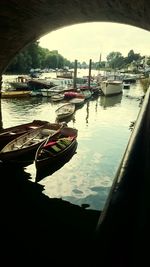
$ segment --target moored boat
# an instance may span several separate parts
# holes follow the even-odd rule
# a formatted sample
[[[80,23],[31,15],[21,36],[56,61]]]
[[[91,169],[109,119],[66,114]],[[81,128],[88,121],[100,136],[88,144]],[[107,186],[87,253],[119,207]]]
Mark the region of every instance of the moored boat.
[[[55,85],[53,83],[50,78],[49,80],[43,79],[38,79],[34,78],[36,79],[30,79],[28,82],[28,86],[30,90],[38,90],[43,88],[47,88],[48,89],[52,87],[53,86]]]
[[[123,82],[119,80],[105,80],[101,82],[101,89],[104,95],[106,96],[115,95],[121,93],[122,93],[123,89]]]
[[[56,113],[56,120],[58,120],[58,121],[62,119],[66,118],[72,115],[73,115],[73,114],[75,111],[75,104],[70,103],[66,103],[68,104],[65,104],[61,106],[55,111]]]
[[[80,86],[80,90],[79,88],[81,94],[85,97],[85,100],[89,99],[90,97],[91,99],[92,93],[90,89],[87,88],[89,87]]]
[[[65,87],[63,86],[58,85],[56,86],[51,87],[53,88],[47,89],[45,88],[41,89],[42,96],[47,97],[51,97],[56,94],[63,94]]]
[[[47,139],[45,143],[42,143],[39,147],[36,152],[35,158],[36,174],[36,181],[38,181],[42,179],[45,175],[45,173],[49,172],[52,173],[56,170],[55,165],[58,169],[58,165],[59,167],[67,161],[68,161],[73,152],[75,152],[75,151],[77,147],[77,138],[78,130],[74,128],[67,127],[63,127],[58,133],[51,137]]]
[[[80,98],[76,97],[74,98],[69,101],[69,102],[76,105],[75,106],[75,107],[79,107],[83,105],[85,101],[85,97]]]
[[[13,81],[8,81],[9,87],[14,89],[15,90],[20,90],[18,91],[27,90],[29,89],[28,86],[28,81],[31,79],[27,76],[19,76]]]
[[[33,120],[33,121],[28,123],[17,125],[3,129],[0,132],[0,149],[1,149],[8,143],[18,137],[34,129],[37,129],[43,125],[49,124],[49,122],[47,121],[37,120]]]
[[[17,90],[6,90],[1,92],[1,97],[3,98],[7,98],[22,97],[29,97],[30,95],[30,91],[28,90],[19,90],[21,91]]]
[[[60,70],[56,72],[56,77],[58,78],[62,78],[73,79],[73,71],[69,70]]]
[[[64,97],[67,99],[71,99],[76,97],[81,98],[79,97],[83,97],[85,96],[81,93],[76,91],[69,91],[64,93]]]
[[[32,89],[34,90],[30,90],[30,96],[34,96],[32,97],[36,96],[34,97],[38,96],[42,96],[42,94],[41,89]]]

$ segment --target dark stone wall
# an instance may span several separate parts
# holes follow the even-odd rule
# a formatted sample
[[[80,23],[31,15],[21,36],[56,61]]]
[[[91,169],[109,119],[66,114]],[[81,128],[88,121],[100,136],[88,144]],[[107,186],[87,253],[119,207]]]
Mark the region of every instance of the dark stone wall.
[[[123,1],[119,0],[57,0],[29,0],[31,1],[23,0],[22,1],[16,0],[1,0],[0,5],[0,74],[3,73],[8,64],[17,53],[28,44],[53,30],[59,29],[59,28],[79,23],[92,22],[114,22],[127,24],[149,30],[150,28],[150,2],[145,0],[127,0]]]

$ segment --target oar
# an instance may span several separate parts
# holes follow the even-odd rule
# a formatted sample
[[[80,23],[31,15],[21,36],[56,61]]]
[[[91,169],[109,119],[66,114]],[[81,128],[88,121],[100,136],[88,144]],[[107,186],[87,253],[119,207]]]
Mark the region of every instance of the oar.
[[[20,150],[24,145],[25,145],[36,138],[38,135],[39,134],[36,135],[31,138],[30,138],[19,147]],[[40,142],[40,139],[39,140]],[[42,141],[42,140],[41,139],[41,141]],[[45,140],[44,139],[44,141],[45,141]]]
[[[4,132],[0,133],[0,136],[5,136],[3,135],[11,134],[12,131],[6,131],[8,132]]]

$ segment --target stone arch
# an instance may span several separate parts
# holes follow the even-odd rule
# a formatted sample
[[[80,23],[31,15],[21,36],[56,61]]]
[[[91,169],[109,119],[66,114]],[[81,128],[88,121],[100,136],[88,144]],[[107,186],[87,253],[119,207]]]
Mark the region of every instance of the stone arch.
[[[38,1],[30,0],[30,3],[25,0],[20,1],[16,0],[6,0],[1,2],[0,7],[0,63],[0,73],[2,74],[5,70],[11,59],[23,48],[31,42],[38,39],[49,32],[67,26],[79,23],[90,22],[114,22],[126,24],[142,28],[146,30],[150,30],[150,17],[149,13],[150,7],[150,2],[143,0],[135,1],[125,0],[127,1],[114,0],[116,1],[108,0],[88,0],[84,1],[80,0],[56,0],[58,1],[42,0]]]

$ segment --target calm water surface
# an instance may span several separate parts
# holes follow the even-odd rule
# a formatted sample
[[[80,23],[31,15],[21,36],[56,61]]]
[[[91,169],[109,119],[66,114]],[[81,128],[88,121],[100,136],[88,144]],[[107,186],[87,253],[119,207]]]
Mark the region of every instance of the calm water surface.
[[[45,190],[43,192],[50,197],[55,198],[61,198],[77,205],[88,204],[91,209],[101,210],[103,207],[107,197],[115,175],[131,134],[131,130],[129,129],[131,122],[135,121],[138,115],[140,109],[139,104],[140,97],[143,96],[143,91],[138,82],[136,85],[132,85],[129,89],[124,89],[123,94],[111,97],[100,96],[96,99],[91,99],[85,103],[83,107],[77,110],[74,115],[68,123],[68,126],[78,128],[78,146],[76,152],[68,163],[51,175],[47,176],[42,180],[39,183],[45,186]],[[29,122],[35,119],[47,120],[51,122],[56,122],[55,110],[63,103],[51,103],[49,98],[43,97],[28,97],[30,98],[18,99],[2,99],[2,115],[3,127],[7,127],[23,123]],[[33,164],[25,168],[25,172],[29,173],[34,183],[35,179],[35,166]]]

